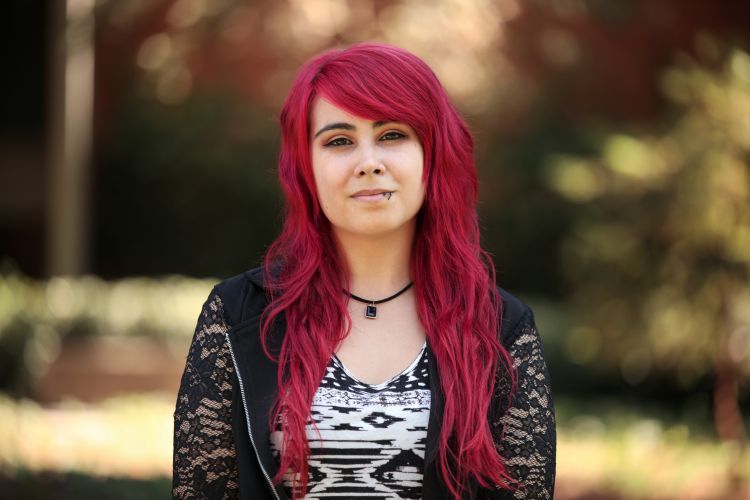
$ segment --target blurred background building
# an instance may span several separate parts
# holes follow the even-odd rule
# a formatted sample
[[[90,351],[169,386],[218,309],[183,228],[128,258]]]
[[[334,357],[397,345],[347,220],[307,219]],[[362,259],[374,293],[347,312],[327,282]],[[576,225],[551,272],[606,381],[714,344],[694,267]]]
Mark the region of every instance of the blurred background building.
[[[749,496],[750,462],[746,450],[750,363],[750,4],[744,1],[650,0],[59,0],[11,0],[3,17],[3,66],[0,128],[0,429],[0,491],[44,496],[45,486],[76,499],[110,490],[114,498],[167,495],[171,455],[171,412],[192,329],[212,282],[257,265],[279,227],[281,203],[275,177],[278,136],[276,115],[298,65],[322,49],[372,39],[401,45],[424,58],[436,72],[474,130],[481,184],[480,218],[485,245],[494,255],[500,285],[524,297],[537,312],[559,412],[558,498],[741,498]],[[119,449],[116,460],[102,450]]]

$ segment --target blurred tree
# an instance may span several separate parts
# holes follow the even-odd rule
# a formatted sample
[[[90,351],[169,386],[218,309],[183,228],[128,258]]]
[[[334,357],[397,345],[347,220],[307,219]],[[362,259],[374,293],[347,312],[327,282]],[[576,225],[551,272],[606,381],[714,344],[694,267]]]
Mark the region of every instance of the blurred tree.
[[[119,123],[110,148],[99,156],[103,167],[98,173],[97,214],[95,255],[98,275],[113,277],[135,272],[144,274],[189,273],[199,276],[228,276],[257,265],[276,231],[281,206],[274,173],[277,136],[274,124],[269,117],[246,105],[236,105],[225,95],[204,95],[190,96],[180,107],[159,106],[134,99],[123,119]]]
[[[661,88],[675,108],[669,123],[650,133],[610,133],[601,138],[600,153],[593,157],[567,156],[552,158],[544,173],[549,186],[579,206],[580,215],[562,249],[562,259],[583,324],[572,336],[571,355],[592,365],[617,366],[626,380],[635,386],[655,374],[673,375],[683,388],[690,389],[705,375],[714,380],[714,421],[720,439],[735,441],[744,450],[745,432],[738,403],[739,389],[750,379],[750,54],[737,48],[725,49],[715,40],[704,35],[697,40],[697,58],[681,55],[677,63],[663,74]]]

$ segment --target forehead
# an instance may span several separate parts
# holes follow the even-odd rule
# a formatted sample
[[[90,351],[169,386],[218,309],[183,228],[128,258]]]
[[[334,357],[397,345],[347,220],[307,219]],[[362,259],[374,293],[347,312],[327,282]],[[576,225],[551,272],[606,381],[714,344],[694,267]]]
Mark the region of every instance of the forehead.
[[[357,122],[366,122],[370,120],[352,114],[327,100],[320,97],[316,97],[311,108],[311,123],[313,132],[322,126],[334,122],[344,122],[353,124]]]

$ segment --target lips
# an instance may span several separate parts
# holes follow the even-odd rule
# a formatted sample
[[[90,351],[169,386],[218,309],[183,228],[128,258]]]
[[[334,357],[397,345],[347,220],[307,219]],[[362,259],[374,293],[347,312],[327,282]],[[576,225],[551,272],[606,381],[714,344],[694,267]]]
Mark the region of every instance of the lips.
[[[394,192],[389,190],[381,189],[370,189],[368,190],[362,190],[355,193],[352,197],[353,198],[363,201],[376,201],[384,199],[390,199],[390,195]]]

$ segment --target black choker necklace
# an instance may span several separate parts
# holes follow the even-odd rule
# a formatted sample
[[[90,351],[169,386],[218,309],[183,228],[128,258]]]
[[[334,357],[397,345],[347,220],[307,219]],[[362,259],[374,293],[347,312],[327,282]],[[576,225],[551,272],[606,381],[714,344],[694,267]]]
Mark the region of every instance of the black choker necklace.
[[[378,300],[368,300],[357,296],[345,290],[344,289],[344,293],[348,293],[351,298],[360,302],[367,304],[365,312],[365,317],[369,319],[376,319],[377,315],[377,311],[376,304],[380,304],[394,299],[402,294],[410,288],[414,284],[411,282],[395,294],[384,299]]]

